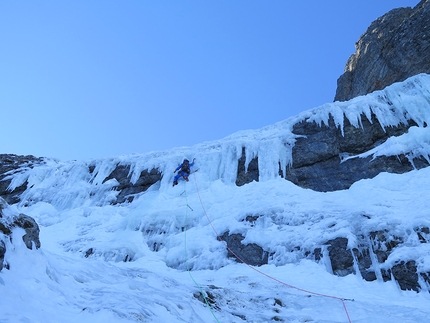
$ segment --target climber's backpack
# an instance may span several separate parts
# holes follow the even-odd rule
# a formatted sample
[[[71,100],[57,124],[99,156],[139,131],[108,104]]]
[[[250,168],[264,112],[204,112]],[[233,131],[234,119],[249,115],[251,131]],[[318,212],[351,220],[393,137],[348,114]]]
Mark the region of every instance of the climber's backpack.
[[[189,161],[186,158],[182,164],[181,171],[188,173],[190,173]]]

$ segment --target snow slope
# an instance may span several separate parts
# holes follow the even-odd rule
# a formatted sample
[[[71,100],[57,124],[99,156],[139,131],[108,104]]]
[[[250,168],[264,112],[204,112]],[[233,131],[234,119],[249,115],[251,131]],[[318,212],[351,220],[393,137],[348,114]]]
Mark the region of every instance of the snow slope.
[[[29,181],[22,203],[5,209],[5,217],[21,212],[34,217],[40,226],[42,247],[38,250],[28,250],[22,241],[23,230],[15,230],[12,242],[7,239],[6,261],[11,267],[0,272],[0,322],[65,322],[224,322],[427,322],[430,315],[428,285],[421,293],[401,291],[394,280],[384,283],[380,277],[375,282],[367,282],[357,275],[338,277],[332,274],[327,256],[320,263],[304,258],[303,252],[321,247],[325,241],[338,237],[348,237],[352,248],[356,236],[365,231],[387,229],[406,238],[406,243],[392,253],[385,265],[394,264],[400,259],[415,259],[420,271],[430,272],[430,245],[421,243],[411,232],[418,226],[430,226],[428,190],[430,183],[430,167],[400,175],[383,173],[372,179],[357,182],[348,190],[324,193],[299,188],[278,176],[278,161],[283,167],[292,164],[291,152],[295,139],[291,131],[293,125],[302,120],[326,123],[330,114],[342,130],[344,113],[353,125],[359,126],[359,114],[375,113],[383,126],[392,126],[411,118],[419,125],[403,136],[392,138],[377,148],[362,155],[390,155],[405,154],[411,158],[419,156],[430,159],[430,134],[427,126],[430,118],[430,76],[422,74],[375,93],[345,102],[330,103],[261,129],[238,132],[218,141],[166,151],[98,160],[62,162],[48,159],[46,165],[24,170],[12,180],[11,189]],[[135,182],[143,169],[159,168],[164,175],[162,180],[128,204],[110,205],[118,192],[114,191],[116,180],[103,181],[118,164],[131,165],[130,178]],[[257,268],[238,263],[227,257],[226,244],[217,237],[227,231],[244,234],[244,243],[256,243],[271,253],[269,264]],[[247,163],[258,154],[260,181],[237,187],[234,183],[242,147],[246,147]],[[190,182],[171,187],[174,169],[184,157],[195,158],[198,171],[191,176]],[[259,216],[255,222],[246,221],[246,216]],[[96,166],[91,174],[88,170],[90,165]]]

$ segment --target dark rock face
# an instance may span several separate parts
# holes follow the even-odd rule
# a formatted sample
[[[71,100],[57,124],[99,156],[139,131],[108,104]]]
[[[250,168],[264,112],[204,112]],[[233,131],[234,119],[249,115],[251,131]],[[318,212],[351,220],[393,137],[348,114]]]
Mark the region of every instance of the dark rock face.
[[[357,96],[368,94],[376,90],[380,90],[396,82],[401,82],[412,76],[422,73],[430,73],[430,26],[430,0],[423,0],[414,7],[394,9],[374,21],[356,43],[356,51],[348,60],[343,74],[338,78],[335,101],[346,101]]]
[[[16,174],[26,168],[32,168],[36,165],[41,164],[44,162],[43,158],[38,158],[31,155],[26,156],[22,156],[10,154],[0,154],[0,196],[9,204],[14,204],[20,202],[20,194],[27,189],[27,183],[25,183],[19,187],[15,188],[13,191],[9,191],[8,188],[11,182],[11,178],[9,176]]]
[[[136,194],[144,192],[151,186],[162,179],[162,174],[158,169],[146,170],[142,171],[136,183],[131,183],[129,176],[130,169],[130,165],[117,165],[113,172],[103,181],[105,182],[114,178],[118,181],[119,185],[116,186],[116,190],[120,191],[115,202],[112,204],[118,204],[126,202],[131,202]]]
[[[408,124],[400,124],[395,127],[382,128],[374,114],[371,121],[366,116],[362,115],[361,120],[362,128],[355,128],[345,117],[343,132],[335,125],[332,116],[328,121],[328,125],[319,125],[314,122],[303,121],[294,125],[293,133],[300,136],[297,140],[292,151],[293,163],[285,170],[279,170],[279,174],[293,183],[301,187],[323,192],[347,189],[355,182],[364,179],[372,178],[382,172],[399,173],[409,172],[415,168],[419,169],[429,166],[428,160],[422,158],[413,160],[413,165],[405,155],[393,156],[381,156],[372,160],[372,157],[362,158],[341,159],[344,157],[358,155],[366,152],[376,147],[391,137],[407,133],[409,128],[417,125],[409,119]],[[243,149],[242,156],[238,161],[238,171],[236,185],[240,186],[258,180],[259,175],[258,162],[258,156],[250,162],[247,170],[245,170],[245,149]]]
[[[413,290],[418,292],[420,286],[418,283],[418,278],[417,269],[415,261],[411,260],[406,262],[402,261],[398,264],[394,266],[391,271],[394,277],[399,284],[400,288],[403,290]]]
[[[223,241],[227,242],[228,252],[228,257],[234,258],[238,262],[243,262],[250,265],[256,266],[260,266],[268,263],[268,252],[265,252],[262,247],[252,243],[243,246],[242,241],[245,237],[240,234],[229,234],[229,232],[225,232],[221,237]]]
[[[352,252],[347,248],[348,240],[347,238],[337,238],[332,240],[327,241],[326,245],[328,246],[329,255],[333,272],[334,273],[340,276],[345,276],[349,274],[354,272],[353,268],[354,260]]]
[[[396,127],[383,128],[373,114],[371,123],[363,114],[361,120],[362,128],[357,128],[351,125],[347,119],[344,120],[344,134],[337,128],[332,118],[329,119],[328,125],[319,125],[305,121],[294,125],[293,130],[295,134],[304,136],[297,140],[292,152],[293,160],[292,166],[285,170],[286,179],[301,187],[323,192],[347,189],[355,182],[362,179],[372,178],[382,172],[403,173],[413,170],[413,166],[403,154],[397,157],[380,156],[371,161],[371,157],[365,158],[356,158],[348,159],[342,162],[342,156],[356,155],[371,150],[392,136],[396,136],[407,132],[409,127],[415,125],[411,120],[407,125],[400,124]],[[419,169],[428,166],[428,162],[424,159],[416,159],[413,164]]]
[[[245,160],[246,162],[245,148],[243,148],[242,151],[242,155],[241,157],[238,161],[238,169],[236,183],[237,186],[242,186],[249,183],[253,181],[259,181],[259,180],[258,157],[253,158],[250,162],[246,170],[245,167]]]

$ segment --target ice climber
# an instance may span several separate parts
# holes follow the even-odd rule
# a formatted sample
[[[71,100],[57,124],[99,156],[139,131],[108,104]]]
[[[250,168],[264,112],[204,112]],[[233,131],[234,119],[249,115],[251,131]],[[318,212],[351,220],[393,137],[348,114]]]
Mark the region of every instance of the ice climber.
[[[181,176],[182,177],[188,182],[188,177],[190,174],[190,166],[191,168],[194,164],[195,158],[194,158],[192,163],[190,163],[188,159],[184,159],[183,163],[177,167],[174,171],[175,174],[178,170],[178,174],[175,175],[173,182],[173,186],[177,185],[178,184],[178,180]]]

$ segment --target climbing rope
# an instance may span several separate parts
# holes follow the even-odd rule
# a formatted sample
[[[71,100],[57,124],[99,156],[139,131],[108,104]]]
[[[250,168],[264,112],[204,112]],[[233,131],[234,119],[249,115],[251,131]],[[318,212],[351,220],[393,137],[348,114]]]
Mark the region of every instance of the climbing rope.
[[[227,249],[232,254],[241,262],[247,266],[251,269],[268,278],[287,287],[309,294],[317,296],[329,298],[337,300],[342,302],[343,307],[349,323],[352,323],[351,319],[346,306],[345,301],[351,301],[351,299],[347,299],[315,292],[314,292],[294,286],[286,283],[270,275],[265,273],[251,265],[247,263],[232,250],[228,246],[227,244],[217,232],[212,223],[206,211],[201,198],[197,183],[195,173],[194,176],[194,181],[201,206],[206,217],[216,236],[219,241],[224,242]]]
[[[210,305],[208,300],[202,288],[197,282],[192,275],[191,272],[188,261],[187,248],[187,235],[186,237],[187,229],[188,208],[192,210],[193,212],[193,209],[189,206],[186,191],[185,189],[184,191],[181,195],[185,193],[186,205],[186,209],[184,221],[184,247],[184,257],[187,271],[191,279],[199,290],[214,319],[219,323],[219,322],[211,306]]]

